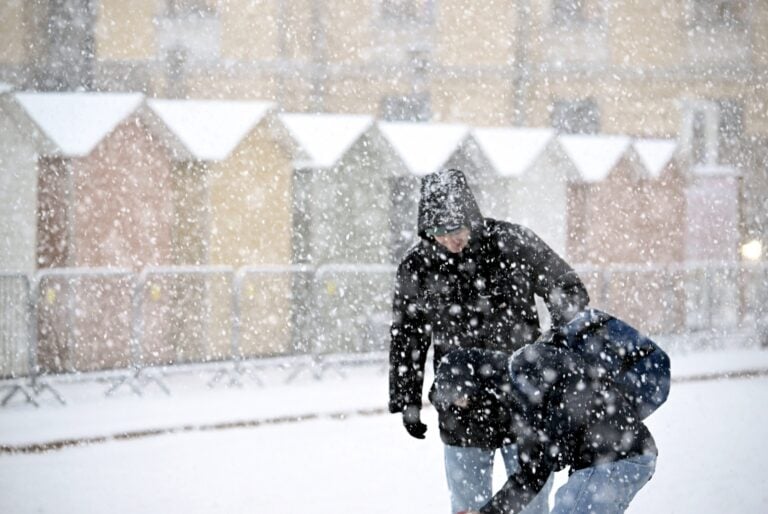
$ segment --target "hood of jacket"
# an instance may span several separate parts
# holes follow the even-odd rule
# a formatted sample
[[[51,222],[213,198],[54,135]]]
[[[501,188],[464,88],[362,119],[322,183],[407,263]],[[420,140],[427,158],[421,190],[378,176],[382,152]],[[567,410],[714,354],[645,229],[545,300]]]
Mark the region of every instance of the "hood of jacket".
[[[469,227],[471,231],[482,229],[483,219],[477,203],[463,172],[457,169],[448,169],[424,176],[421,181],[420,198],[418,212],[418,232],[420,237],[424,239],[433,239],[428,234],[428,229],[442,225],[461,225]]]

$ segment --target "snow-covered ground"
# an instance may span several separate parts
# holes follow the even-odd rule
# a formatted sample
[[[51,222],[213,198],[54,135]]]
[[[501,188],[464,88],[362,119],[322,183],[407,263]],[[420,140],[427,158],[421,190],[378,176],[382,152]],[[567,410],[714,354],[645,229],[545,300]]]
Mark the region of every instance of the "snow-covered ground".
[[[264,387],[246,379],[244,388],[209,388],[204,384],[211,374],[198,370],[169,374],[165,379],[172,391],[171,397],[150,386],[141,399],[123,389],[110,399],[102,397],[107,385],[96,381],[54,382],[69,403],[62,407],[46,396],[40,409],[16,400],[0,411],[0,505],[0,513],[80,513],[84,512],[135,513],[318,513],[448,513],[448,504],[434,410],[424,410],[429,429],[427,441],[412,440],[401,427],[399,418],[384,413],[388,388],[381,364],[346,368],[344,379],[330,372],[319,382],[306,373],[286,385],[284,379],[291,370],[267,369],[261,375]],[[673,355],[674,385],[668,403],[648,420],[661,451],[656,476],[634,501],[629,513],[768,513],[768,478],[764,463],[768,458],[768,376],[698,380],[706,375],[747,370],[768,370],[768,351],[744,350]],[[9,447],[22,448],[63,440],[102,441],[41,452],[9,453]],[[164,435],[141,436],[156,430]]]

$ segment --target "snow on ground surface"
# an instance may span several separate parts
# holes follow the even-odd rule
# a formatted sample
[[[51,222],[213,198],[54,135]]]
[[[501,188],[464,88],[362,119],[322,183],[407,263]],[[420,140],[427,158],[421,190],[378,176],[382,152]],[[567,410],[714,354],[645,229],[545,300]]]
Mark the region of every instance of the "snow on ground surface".
[[[165,428],[176,430],[159,436],[114,439],[38,453],[0,453],[0,513],[79,513],[83,512],[136,513],[320,513],[448,513],[448,504],[434,410],[425,408],[425,420],[430,428],[425,442],[408,437],[397,416],[385,414],[387,379],[381,364],[344,368],[344,379],[330,370],[319,382],[305,372],[289,383],[284,382],[292,369],[271,368],[260,373],[264,387],[246,377],[244,388],[206,387],[211,374],[196,368],[164,377],[172,392],[171,397],[150,386],[141,399],[122,389],[112,398],[102,397],[108,385],[97,381],[53,382],[69,403],[62,407],[46,396],[39,409],[22,403],[18,397],[0,412],[0,446],[20,446],[64,439],[103,436]],[[672,355],[675,381],[669,401],[648,420],[661,451],[656,475],[631,506],[629,513],[768,513],[768,477],[765,472],[768,448],[764,442],[768,425],[768,377],[736,378],[741,370],[768,370],[768,351],[744,350]],[[699,379],[731,372],[731,378]],[[501,468],[497,468],[497,485],[501,485]],[[242,422],[241,428],[222,428]]]

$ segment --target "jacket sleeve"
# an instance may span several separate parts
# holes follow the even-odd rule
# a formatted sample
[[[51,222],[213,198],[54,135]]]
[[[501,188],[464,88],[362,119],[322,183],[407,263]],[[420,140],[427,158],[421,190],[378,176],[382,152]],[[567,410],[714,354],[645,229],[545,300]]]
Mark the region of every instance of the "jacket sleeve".
[[[534,286],[534,292],[544,300],[550,312],[553,327],[558,327],[569,321],[578,313],[587,307],[589,303],[589,295],[586,288],[577,273],[550,247],[532,231],[521,227],[522,247],[527,260],[531,267],[532,279]]]
[[[535,441],[528,441],[529,445],[518,439],[519,451],[518,459],[520,467],[518,472],[508,477],[507,481],[488,503],[479,510],[484,514],[511,514],[521,512],[535,497],[541,491],[554,468],[553,464],[543,455],[543,445]]]
[[[391,339],[389,358],[389,409],[391,413],[400,412],[408,405],[416,405],[421,406],[425,364],[431,339],[422,305],[419,301],[419,281],[413,261],[406,258],[398,268],[393,301],[393,319],[390,331]]]

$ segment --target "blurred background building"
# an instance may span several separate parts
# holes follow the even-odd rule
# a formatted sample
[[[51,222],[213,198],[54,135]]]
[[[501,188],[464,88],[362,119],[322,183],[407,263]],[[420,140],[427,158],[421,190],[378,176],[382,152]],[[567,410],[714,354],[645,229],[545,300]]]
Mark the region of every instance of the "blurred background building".
[[[289,112],[367,113],[385,120],[461,122],[475,125],[552,127],[564,133],[619,133],[640,137],[672,137],[680,139],[683,152],[693,165],[711,168],[732,167],[742,178],[741,223],[745,242],[762,237],[766,224],[766,140],[768,129],[768,3],[758,0],[644,0],[499,0],[483,2],[456,0],[21,0],[1,0],[0,5],[0,79],[18,89],[54,91],[84,90],[145,92],[148,96],[271,100]]]

